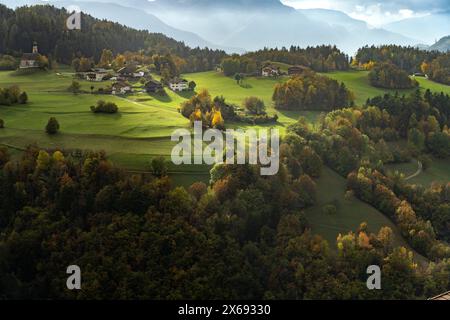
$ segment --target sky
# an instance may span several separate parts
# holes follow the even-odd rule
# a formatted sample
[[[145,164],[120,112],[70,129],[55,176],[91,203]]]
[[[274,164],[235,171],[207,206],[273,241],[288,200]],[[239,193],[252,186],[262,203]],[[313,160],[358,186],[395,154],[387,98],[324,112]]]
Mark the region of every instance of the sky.
[[[285,4],[300,9],[309,9],[316,8],[340,10],[357,19],[363,20],[373,26],[378,27],[393,22],[408,18],[424,16],[432,13],[450,10],[450,0],[390,0],[385,1],[375,0],[281,0]]]

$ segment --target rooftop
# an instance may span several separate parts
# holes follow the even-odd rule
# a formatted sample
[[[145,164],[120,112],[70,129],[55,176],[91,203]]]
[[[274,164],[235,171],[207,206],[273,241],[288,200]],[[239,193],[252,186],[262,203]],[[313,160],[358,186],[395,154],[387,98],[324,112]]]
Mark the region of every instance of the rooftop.
[[[172,84],[186,83],[189,82],[185,79],[182,79],[177,78],[170,80],[171,85]]]
[[[444,293],[429,299],[430,300],[435,300],[450,301],[450,291],[449,291],[445,293]]]
[[[39,54],[37,53],[24,53],[22,56],[22,60],[38,60]]]

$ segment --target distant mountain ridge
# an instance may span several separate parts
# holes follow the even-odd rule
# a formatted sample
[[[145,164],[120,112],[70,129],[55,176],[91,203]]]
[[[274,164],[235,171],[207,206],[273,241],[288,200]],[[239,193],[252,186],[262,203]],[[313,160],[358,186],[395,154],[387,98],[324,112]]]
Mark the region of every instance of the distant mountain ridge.
[[[283,4],[278,0],[236,0],[228,1],[222,0],[212,1],[207,5],[203,5],[206,0],[156,0],[145,4],[146,8],[167,23],[181,29],[185,29],[198,34],[203,38],[225,46],[243,47],[248,50],[254,50],[266,47],[278,47],[294,45],[302,46],[328,44],[334,44],[348,53],[353,54],[358,48],[367,44],[386,44],[394,43],[402,45],[413,45],[417,40],[381,29],[370,29],[365,22],[353,19],[344,13],[338,11],[317,9],[311,10],[297,10]],[[196,10],[200,6],[202,10]]]
[[[450,51],[450,36],[447,36],[440,39],[440,40],[428,48],[431,50],[437,50],[442,52],[446,52]]]
[[[231,52],[238,52],[262,49],[264,47],[276,47],[328,45],[335,45],[349,54],[354,54],[358,48],[367,45],[393,44],[404,45],[412,45],[422,42],[413,37],[409,38],[397,33],[381,29],[370,28],[364,21],[356,20],[339,11],[318,9],[306,10],[297,10],[282,3],[278,0],[135,0],[78,0],[74,1],[60,0],[41,1],[35,0],[0,0],[0,3],[12,5],[27,3],[50,3],[58,6],[76,4],[93,16],[110,19],[134,28],[147,29],[153,32],[160,32],[192,46],[205,46],[222,49]]]
[[[447,36],[450,31],[450,9],[449,11],[432,14],[426,16],[406,19],[400,21],[385,25],[384,28],[390,31],[400,33],[413,38],[419,39],[418,43],[425,43],[430,45],[442,37]]]

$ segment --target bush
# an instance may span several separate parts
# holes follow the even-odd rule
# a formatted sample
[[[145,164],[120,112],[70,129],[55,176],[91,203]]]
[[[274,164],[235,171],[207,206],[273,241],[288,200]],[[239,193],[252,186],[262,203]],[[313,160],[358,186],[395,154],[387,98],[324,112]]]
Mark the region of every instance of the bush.
[[[21,104],[26,104],[28,100],[28,97],[26,92],[22,92],[19,96],[18,101]]]
[[[68,88],[67,90],[70,92],[74,93],[75,94],[80,92],[81,91],[81,87],[80,83],[74,80],[73,80],[71,84]]]
[[[249,114],[256,115],[265,115],[266,105],[265,107],[264,101],[256,97],[249,97],[244,100],[243,105]]]
[[[426,171],[431,167],[432,163],[432,159],[429,155],[423,154],[418,157],[418,159],[422,164],[424,172],[425,171]]]
[[[118,107],[115,103],[111,102],[106,102],[102,100],[99,100],[96,106],[92,106],[90,107],[92,112],[97,113],[106,113],[110,114],[117,113],[118,111]]]
[[[19,103],[23,103],[22,101],[26,101],[24,103],[26,103],[27,99],[28,99],[25,92],[20,93],[20,89],[18,86],[14,85],[7,88],[0,88],[0,105],[6,105],[8,106],[13,105]]]
[[[4,128],[4,120],[2,119],[0,119],[0,128]]]
[[[151,168],[153,175],[159,178],[160,178],[167,175],[168,168],[167,163],[164,157],[160,156],[162,157],[157,157],[152,159],[151,164]]]
[[[45,129],[47,133],[48,134],[52,135],[57,133],[59,131],[60,127],[60,126],[56,118],[52,117],[51,117],[48,122]]]
[[[0,57],[0,70],[14,70],[17,68],[18,64],[18,63],[17,59],[9,55],[4,55]]]

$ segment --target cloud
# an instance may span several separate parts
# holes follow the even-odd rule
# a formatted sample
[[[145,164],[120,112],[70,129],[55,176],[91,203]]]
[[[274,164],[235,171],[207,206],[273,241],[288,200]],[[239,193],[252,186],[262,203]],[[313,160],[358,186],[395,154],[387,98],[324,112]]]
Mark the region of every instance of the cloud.
[[[427,15],[436,12],[448,11],[449,7],[448,0],[393,0],[389,1],[371,0],[348,0],[344,1],[340,0],[282,0],[283,3],[299,9],[304,9],[317,8],[339,10],[344,12],[357,19],[363,20],[374,26],[380,26],[391,22],[409,18]]]

